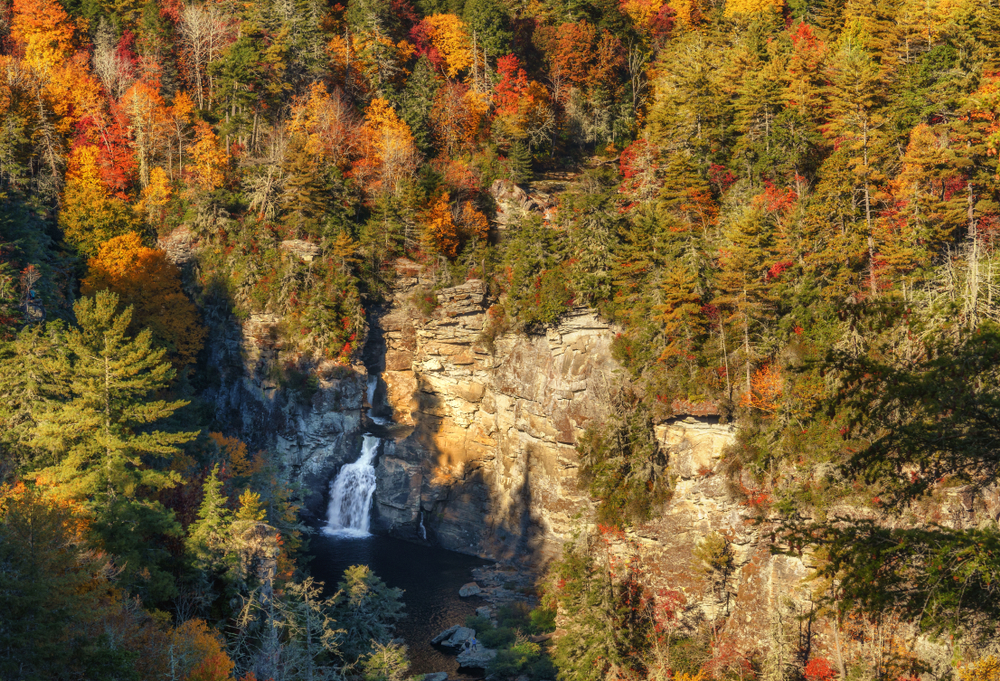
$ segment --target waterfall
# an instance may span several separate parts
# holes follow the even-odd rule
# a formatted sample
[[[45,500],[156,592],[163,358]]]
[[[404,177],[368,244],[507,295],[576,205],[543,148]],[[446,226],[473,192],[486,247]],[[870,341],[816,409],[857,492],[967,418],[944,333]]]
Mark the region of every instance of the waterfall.
[[[423,518],[423,511],[420,511],[420,517],[419,528],[421,533],[422,539],[426,541],[427,537],[426,529],[424,525]]]
[[[323,531],[328,535],[362,537],[369,535],[370,513],[372,498],[376,485],[376,473],[373,465],[380,439],[370,434],[364,434],[360,457],[354,463],[345,464],[331,485],[327,524]]]
[[[370,407],[374,407],[374,397],[377,387],[378,379],[378,375],[369,375],[367,382],[367,400]]]

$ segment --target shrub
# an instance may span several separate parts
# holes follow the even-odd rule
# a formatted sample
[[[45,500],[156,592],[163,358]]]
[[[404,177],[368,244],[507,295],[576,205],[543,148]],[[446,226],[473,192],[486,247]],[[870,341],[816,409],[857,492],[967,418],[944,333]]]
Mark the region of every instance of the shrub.
[[[487,674],[500,678],[515,678],[525,675],[534,681],[554,677],[557,671],[539,644],[530,641],[523,636],[519,636],[514,644],[508,648],[499,651],[496,657],[490,663],[487,669]]]
[[[556,625],[556,610],[542,607],[531,610],[530,616],[532,632],[536,634],[543,634],[555,631]]]

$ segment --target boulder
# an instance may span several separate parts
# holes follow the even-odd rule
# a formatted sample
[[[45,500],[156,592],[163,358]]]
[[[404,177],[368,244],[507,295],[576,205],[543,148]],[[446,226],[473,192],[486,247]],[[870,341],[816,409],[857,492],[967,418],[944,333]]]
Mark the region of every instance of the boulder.
[[[460,649],[464,647],[468,641],[475,637],[475,631],[471,628],[455,625],[434,637],[431,642],[446,648]]]
[[[432,644],[441,644],[445,640],[449,639],[460,627],[460,625],[454,625],[441,632],[430,640]]]
[[[497,655],[497,651],[479,646],[476,650],[467,649],[459,653],[456,658],[457,661],[461,667],[470,668],[478,668],[485,669],[488,665]]]
[[[289,252],[303,261],[309,263],[320,253],[321,248],[317,245],[303,240],[294,239],[281,241],[280,248]]]
[[[447,681],[448,677],[448,672],[437,672],[433,673],[424,674],[421,681]]]
[[[477,583],[471,582],[462,586],[459,591],[459,597],[468,597],[480,594],[482,590]]]
[[[487,606],[482,606],[476,609],[476,615],[483,618],[490,619],[492,615],[490,608]]]

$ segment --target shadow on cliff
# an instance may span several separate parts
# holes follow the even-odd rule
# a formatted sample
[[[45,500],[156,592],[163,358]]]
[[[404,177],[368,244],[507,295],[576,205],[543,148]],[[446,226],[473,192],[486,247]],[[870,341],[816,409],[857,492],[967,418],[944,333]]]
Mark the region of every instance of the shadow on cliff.
[[[429,390],[423,390],[419,381],[414,402],[414,432],[402,444],[421,460],[425,475],[420,492],[420,511],[426,511],[427,540],[448,549],[501,561],[536,565],[549,557],[545,552],[542,526],[532,510],[536,501],[532,483],[532,469],[535,457],[531,446],[525,447],[508,466],[493,441],[475,441],[472,430],[456,426],[440,396]],[[404,538],[419,538],[418,528],[394,533]]]

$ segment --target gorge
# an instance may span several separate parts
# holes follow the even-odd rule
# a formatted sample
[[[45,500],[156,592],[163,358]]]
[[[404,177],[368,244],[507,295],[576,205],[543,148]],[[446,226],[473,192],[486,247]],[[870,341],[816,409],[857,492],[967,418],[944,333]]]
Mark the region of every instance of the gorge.
[[[578,479],[579,461],[575,446],[587,427],[607,416],[610,396],[623,379],[609,348],[615,331],[586,309],[575,309],[542,335],[503,334],[486,343],[489,304],[484,283],[473,279],[453,288],[435,288],[437,306],[426,315],[413,304],[418,294],[436,286],[424,269],[404,259],[396,262],[397,278],[391,304],[371,315],[371,344],[365,351],[366,366],[355,365],[347,376],[323,380],[308,404],[268,397],[264,386],[250,410],[276,420],[275,446],[310,494],[312,513],[326,519],[326,488],[336,476],[329,495],[331,526],[335,512],[357,518],[360,507],[344,504],[346,487],[369,489],[371,471],[355,478],[358,464],[375,459],[370,531],[541,571],[572,539],[595,531],[592,500]],[[649,567],[652,587],[681,590],[692,627],[728,614],[728,634],[744,646],[766,645],[774,612],[807,608],[808,590],[800,583],[808,568],[801,560],[770,554],[764,532],[751,523],[755,510],[731,498],[718,462],[736,434],[731,426],[720,424],[710,405],[680,405],[691,412],[656,425],[656,437],[669,455],[673,494],[668,504],[632,535]],[[734,550],[734,570],[721,588],[702,568],[697,550],[705,535],[721,533]],[[243,341],[251,350],[246,387],[264,372],[252,350],[266,345],[267,327],[254,318],[243,327]],[[365,422],[385,440],[365,434]]]

